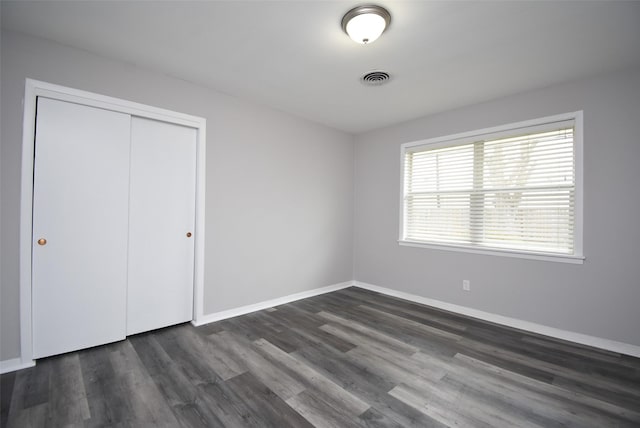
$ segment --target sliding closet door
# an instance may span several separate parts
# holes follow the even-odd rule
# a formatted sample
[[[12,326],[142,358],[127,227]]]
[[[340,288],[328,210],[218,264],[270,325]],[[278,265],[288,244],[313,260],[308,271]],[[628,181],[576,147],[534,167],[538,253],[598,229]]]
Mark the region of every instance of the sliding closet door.
[[[127,231],[128,211],[130,115],[39,97],[37,105],[33,206],[32,283],[33,348],[35,359],[123,339],[126,331]]]
[[[127,320],[127,334],[134,334],[191,320],[193,312],[193,292],[196,156],[196,129],[167,123],[134,117],[132,121],[131,142],[131,171],[129,219],[129,254]]]

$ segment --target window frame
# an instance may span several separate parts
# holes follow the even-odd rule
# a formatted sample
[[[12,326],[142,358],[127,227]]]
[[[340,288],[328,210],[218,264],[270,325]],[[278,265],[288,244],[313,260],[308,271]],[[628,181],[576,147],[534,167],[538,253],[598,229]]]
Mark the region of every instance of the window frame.
[[[583,149],[583,111],[573,112],[544,117],[455,134],[400,144],[400,151],[399,222],[398,241],[399,245],[412,247],[500,256],[579,264],[584,263],[583,242]],[[574,241],[574,255],[562,254],[523,250],[490,248],[452,244],[427,243],[404,238],[405,215],[405,155],[419,147],[433,149],[473,143],[481,139],[498,138],[516,134],[525,127],[529,131],[535,131],[537,127],[543,130],[556,122],[574,121],[575,196]]]

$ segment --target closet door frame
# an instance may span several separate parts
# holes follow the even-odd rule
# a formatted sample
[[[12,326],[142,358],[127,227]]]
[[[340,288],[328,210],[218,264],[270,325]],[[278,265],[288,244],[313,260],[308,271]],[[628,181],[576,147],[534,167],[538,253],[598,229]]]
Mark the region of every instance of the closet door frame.
[[[33,357],[32,326],[32,268],[33,224],[32,220],[33,202],[34,145],[35,139],[36,111],[37,98],[42,97],[94,107],[185,126],[196,129],[196,194],[194,242],[194,294],[192,324],[199,325],[203,319],[204,269],[205,201],[206,119],[155,107],[27,78],[25,82],[24,110],[23,119],[20,219],[20,311],[21,369],[35,365]]]

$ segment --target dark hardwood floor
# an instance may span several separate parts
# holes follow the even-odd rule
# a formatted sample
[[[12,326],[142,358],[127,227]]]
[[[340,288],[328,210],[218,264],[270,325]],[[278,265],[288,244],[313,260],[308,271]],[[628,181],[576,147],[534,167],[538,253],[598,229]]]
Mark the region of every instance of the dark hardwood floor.
[[[125,427],[314,427],[640,427],[640,359],[569,343],[475,320],[356,288],[351,288],[196,328],[187,324],[138,335],[117,343],[40,360],[35,367],[1,376],[1,425],[9,427],[100,427],[104,426]]]

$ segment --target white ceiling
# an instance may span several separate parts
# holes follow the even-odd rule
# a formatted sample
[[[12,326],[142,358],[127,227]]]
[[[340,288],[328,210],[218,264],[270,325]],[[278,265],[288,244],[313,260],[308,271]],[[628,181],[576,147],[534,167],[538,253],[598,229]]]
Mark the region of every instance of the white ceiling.
[[[356,0],[312,1],[69,1],[2,1],[2,28],[38,36],[148,68],[350,132],[358,133],[446,110],[581,77],[640,64],[640,2],[454,1],[418,1],[382,0],[375,2],[388,8],[393,18],[388,31],[372,45],[357,45],[342,32],[340,22],[344,13],[361,2]],[[358,80],[363,73],[377,69],[388,71],[393,79],[385,86],[365,87]]]

